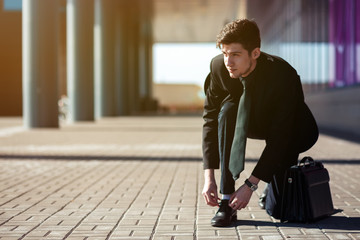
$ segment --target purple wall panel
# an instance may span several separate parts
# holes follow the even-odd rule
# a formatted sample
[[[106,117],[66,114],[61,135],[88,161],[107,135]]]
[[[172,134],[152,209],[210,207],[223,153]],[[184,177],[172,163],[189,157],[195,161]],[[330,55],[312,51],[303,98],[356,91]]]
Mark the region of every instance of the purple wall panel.
[[[329,32],[330,36],[329,37],[330,43],[334,45],[335,55],[335,79],[330,79],[330,86],[343,86],[352,85],[360,82],[358,70],[360,72],[359,61],[360,57],[359,56],[360,52],[357,49],[357,45],[360,41],[360,35],[359,31],[360,23],[360,0],[330,0],[330,7]]]
[[[360,0],[356,0],[355,5],[355,19],[355,31],[356,41],[355,39],[356,45],[356,83],[360,84]]]

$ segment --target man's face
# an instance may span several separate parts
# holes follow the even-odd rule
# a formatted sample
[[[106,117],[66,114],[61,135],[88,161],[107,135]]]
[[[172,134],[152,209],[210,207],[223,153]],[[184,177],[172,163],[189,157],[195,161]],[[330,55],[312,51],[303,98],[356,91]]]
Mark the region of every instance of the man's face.
[[[229,73],[231,78],[235,78],[244,77],[248,76],[256,67],[256,60],[260,54],[260,48],[255,48],[250,54],[247,50],[243,48],[242,44],[238,43],[233,43],[229,44],[222,44],[222,50],[224,57],[224,62],[227,69]]]

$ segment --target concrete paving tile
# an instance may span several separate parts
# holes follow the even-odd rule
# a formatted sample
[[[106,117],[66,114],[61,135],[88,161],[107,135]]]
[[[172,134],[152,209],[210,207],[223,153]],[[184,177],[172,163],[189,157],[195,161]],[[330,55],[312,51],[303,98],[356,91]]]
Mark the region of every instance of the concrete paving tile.
[[[304,235],[304,233],[301,229],[291,228],[281,228],[280,231],[285,235],[296,235],[296,234],[300,235]]]
[[[275,235],[273,236],[262,236],[262,239],[265,240],[280,240],[285,239],[280,235]]]
[[[140,230],[136,230],[138,231],[133,231],[130,236],[136,237],[149,236],[151,235],[153,231],[151,230],[152,231]]]
[[[186,236],[190,237],[188,236],[193,236],[193,231],[156,231],[154,235],[155,236]]]
[[[218,229],[220,230],[216,230],[216,235],[219,236],[236,236],[238,234],[236,229]]]
[[[176,226],[176,230],[183,231],[191,231],[189,230],[193,231],[194,229],[194,224],[177,224]]]
[[[244,240],[262,240],[263,238],[263,236],[241,236],[241,238],[239,239]]]
[[[199,240],[204,239],[214,239],[218,240],[216,239],[232,240],[237,240],[241,239],[236,236],[214,236],[216,237],[212,236],[198,236],[198,238]]]
[[[310,240],[323,240],[327,239],[328,240],[329,238],[325,236],[318,236],[314,235],[316,236],[311,236],[295,237],[291,237],[291,240],[303,240],[305,239]]]
[[[120,237],[112,237],[109,239],[114,240],[123,240],[127,239],[125,240],[131,240],[129,239],[134,240],[140,240],[149,239],[149,238],[148,236],[140,237],[131,237],[127,236],[123,237],[119,236]]]
[[[10,235],[6,235],[6,238],[2,237],[0,237],[0,239],[13,240],[17,240],[22,236],[12,236],[9,234]]]
[[[198,236],[217,236],[216,230],[214,229],[210,230],[198,230],[197,233]]]
[[[113,234],[115,234],[119,231],[131,231],[135,230],[133,231],[141,230],[152,231],[154,228],[154,226],[128,226],[126,227],[122,226],[118,226],[113,232]]]
[[[256,235],[272,235],[277,234],[275,235],[279,234],[277,230],[276,229],[271,231],[267,230],[239,230],[239,232],[241,236]]]
[[[175,224],[166,224],[168,225],[163,224],[161,226],[160,224],[157,228],[157,232],[166,231],[170,231],[179,229],[177,228],[179,227]],[[193,229],[193,225],[192,228],[190,229]]]
[[[187,240],[191,237],[187,236],[173,236],[173,239],[176,240]]]
[[[316,235],[323,234],[322,230],[317,228],[308,229],[306,228],[302,228],[301,231],[306,235]]]
[[[346,240],[350,239],[348,240],[352,239],[349,234],[340,234],[330,233],[325,236],[327,236],[332,239],[343,240],[347,239]],[[357,239],[356,237],[355,239]]]

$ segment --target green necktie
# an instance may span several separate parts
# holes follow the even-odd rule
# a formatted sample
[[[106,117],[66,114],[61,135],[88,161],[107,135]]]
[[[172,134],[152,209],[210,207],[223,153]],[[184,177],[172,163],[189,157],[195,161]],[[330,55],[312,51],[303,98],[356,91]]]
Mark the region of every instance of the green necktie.
[[[243,93],[239,101],[237,116],[236,124],[235,128],[234,135],[230,156],[229,169],[232,175],[235,180],[239,178],[240,173],[244,170],[245,154],[247,135],[248,122],[250,113],[250,99],[249,92],[246,91],[246,80],[240,77],[240,81],[242,82],[243,88]]]

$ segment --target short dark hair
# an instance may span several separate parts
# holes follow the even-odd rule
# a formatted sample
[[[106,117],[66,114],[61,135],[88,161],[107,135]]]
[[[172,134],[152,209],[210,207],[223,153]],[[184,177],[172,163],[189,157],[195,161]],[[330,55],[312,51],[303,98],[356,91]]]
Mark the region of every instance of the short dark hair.
[[[258,47],[260,48],[261,44],[260,31],[255,21],[246,19],[239,19],[225,25],[221,32],[217,35],[216,46],[221,48],[223,44],[239,43],[251,54],[252,50]]]

